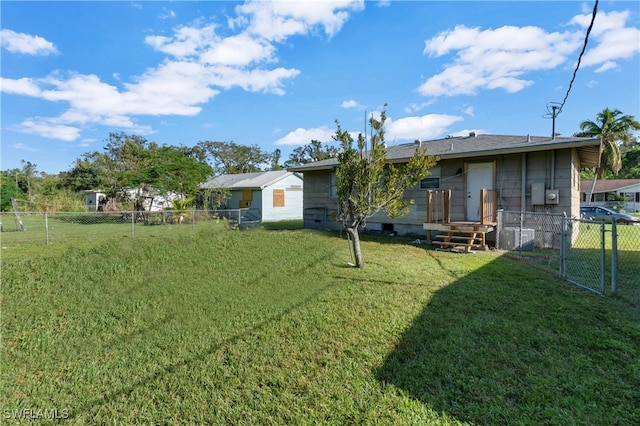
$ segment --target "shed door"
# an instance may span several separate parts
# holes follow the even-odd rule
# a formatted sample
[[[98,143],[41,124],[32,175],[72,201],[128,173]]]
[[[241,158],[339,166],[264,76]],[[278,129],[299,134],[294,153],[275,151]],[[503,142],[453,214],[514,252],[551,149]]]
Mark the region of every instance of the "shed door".
[[[467,188],[466,211],[467,220],[475,222],[480,220],[480,205],[481,201],[480,196],[481,189],[494,189],[493,181],[494,179],[494,162],[489,162],[487,163],[467,163],[466,166],[467,175],[466,184]]]

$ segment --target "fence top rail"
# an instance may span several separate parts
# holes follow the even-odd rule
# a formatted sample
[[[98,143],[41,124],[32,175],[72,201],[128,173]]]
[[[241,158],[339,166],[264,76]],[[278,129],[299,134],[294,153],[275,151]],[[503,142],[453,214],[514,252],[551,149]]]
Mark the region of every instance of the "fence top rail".
[[[523,214],[528,215],[538,215],[545,216],[560,217],[564,217],[566,216],[562,213],[555,213],[541,212],[523,211],[519,211],[505,210],[501,209],[497,211],[504,213],[502,214],[514,214],[519,215]]]

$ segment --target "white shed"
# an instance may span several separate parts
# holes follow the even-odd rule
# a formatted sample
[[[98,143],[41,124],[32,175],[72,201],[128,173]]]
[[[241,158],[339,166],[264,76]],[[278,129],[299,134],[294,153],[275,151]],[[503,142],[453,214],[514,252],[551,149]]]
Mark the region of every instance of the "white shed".
[[[80,192],[85,195],[85,204],[88,211],[97,211],[101,210],[104,206],[106,198],[106,193],[101,190],[85,190]]]
[[[226,188],[232,193],[226,207],[230,209],[247,208],[257,211],[262,222],[272,222],[276,221],[302,219],[303,207],[303,177],[299,174],[282,170],[240,174],[218,175],[199,186],[203,189],[212,188]]]

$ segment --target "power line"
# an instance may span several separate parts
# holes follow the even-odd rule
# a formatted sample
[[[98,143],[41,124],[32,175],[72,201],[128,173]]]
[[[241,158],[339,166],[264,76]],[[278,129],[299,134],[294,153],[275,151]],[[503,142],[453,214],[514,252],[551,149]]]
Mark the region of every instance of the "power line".
[[[557,112],[559,114],[562,110],[568,97],[580,66],[581,60],[586,50],[587,45],[589,36],[594,24],[595,19],[597,14],[598,0],[596,0],[593,9],[591,21],[586,33],[583,46],[578,58],[577,64],[575,69],[566,94]]]

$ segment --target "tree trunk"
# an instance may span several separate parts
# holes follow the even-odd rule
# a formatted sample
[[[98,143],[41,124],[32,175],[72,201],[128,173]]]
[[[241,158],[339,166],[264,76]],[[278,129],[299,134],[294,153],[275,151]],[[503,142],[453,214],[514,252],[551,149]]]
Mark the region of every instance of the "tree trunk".
[[[353,251],[353,254],[355,258],[355,266],[359,268],[364,268],[365,265],[363,259],[360,244],[359,234],[357,226],[353,228],[350,227],[346,229],[347,232],[350,237]]]

